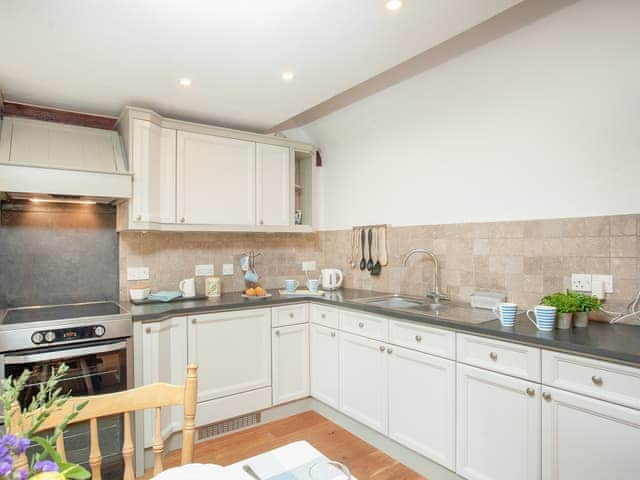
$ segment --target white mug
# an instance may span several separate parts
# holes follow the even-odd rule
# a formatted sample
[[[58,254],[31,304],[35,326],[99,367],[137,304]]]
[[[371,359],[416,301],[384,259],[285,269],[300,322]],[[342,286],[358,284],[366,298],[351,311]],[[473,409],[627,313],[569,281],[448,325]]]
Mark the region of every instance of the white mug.
[[[182,280],[179,284],[179,288],[183,297],[195,297],[195,282],[194,278],[190,278]]]
[[[320,281],[319,279],[308,279],[306,283],[307,287],[311,293],[315,293],[314,294],[318,293]]]

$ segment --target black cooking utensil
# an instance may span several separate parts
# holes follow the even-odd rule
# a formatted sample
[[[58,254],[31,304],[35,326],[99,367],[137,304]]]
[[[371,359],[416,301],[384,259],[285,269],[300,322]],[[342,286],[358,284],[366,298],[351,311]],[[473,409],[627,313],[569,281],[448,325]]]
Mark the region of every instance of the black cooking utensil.
[[[365,231],[363,228],[361,231],[362,258],[360,262],[360,270],[363,271],[366,269],[365,248]]]
[[[372,229],[368,229],[368,243],[369,255],[369,259],[366,265],[367,270],[370,272],[372,271],[374,263],[372,257],[372,240],[373,238]]]

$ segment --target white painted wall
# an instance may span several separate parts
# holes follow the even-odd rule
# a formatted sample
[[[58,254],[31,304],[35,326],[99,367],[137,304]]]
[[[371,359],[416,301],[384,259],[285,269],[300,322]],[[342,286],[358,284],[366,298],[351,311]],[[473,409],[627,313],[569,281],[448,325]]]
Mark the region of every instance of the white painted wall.
[[[338,228],[357,224],[385,222],[402,225],[640,213],[640,0],[583,0],[544,19],[304,127],[303,132],[289,132],[293,136],[306,135],[321,148],[325,166],[322,170],[322,228]]]

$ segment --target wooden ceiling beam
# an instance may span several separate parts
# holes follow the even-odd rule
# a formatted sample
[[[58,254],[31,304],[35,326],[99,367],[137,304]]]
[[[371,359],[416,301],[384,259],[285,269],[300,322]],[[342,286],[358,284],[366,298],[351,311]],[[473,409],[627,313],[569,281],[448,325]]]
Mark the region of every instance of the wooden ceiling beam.
[[[114,130],[117,120],[117,118],[62,110],[51,108],[18,103],[16,102],[4,101],[4,116],[13,116],[80,126],[109,130]]]

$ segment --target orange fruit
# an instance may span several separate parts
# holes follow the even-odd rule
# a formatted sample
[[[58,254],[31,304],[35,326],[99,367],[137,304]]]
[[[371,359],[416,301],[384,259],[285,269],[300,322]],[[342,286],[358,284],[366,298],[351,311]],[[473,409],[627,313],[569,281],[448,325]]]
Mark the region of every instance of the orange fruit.
[[[255,296],[256,294],[256,290],[254,288],[250,288],[245,291],[245,295],[250,296]]]
[[[255,288],[255,294],[258,296],[265,296],[266,294],[266,292],[264,288],[258,286],[258,287]]]

